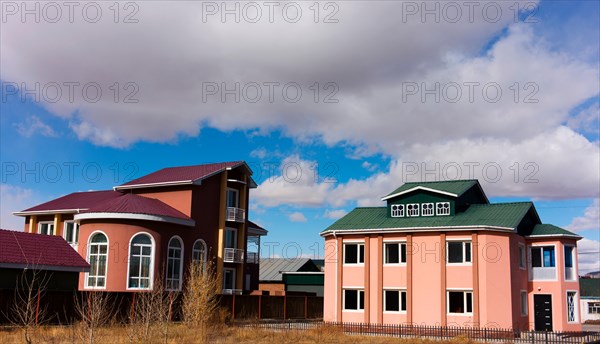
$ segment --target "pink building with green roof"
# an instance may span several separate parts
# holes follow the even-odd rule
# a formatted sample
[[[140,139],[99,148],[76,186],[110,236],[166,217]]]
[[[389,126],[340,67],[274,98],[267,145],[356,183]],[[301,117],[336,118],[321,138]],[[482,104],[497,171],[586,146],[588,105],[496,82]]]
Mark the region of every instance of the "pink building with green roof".
[[[490,203],[477,180],[457,180],[459,181],[406,183],[383,198],[388,204],[383,207],[358,207],[320,233],[325,239],[325,289],[324,320],[332,322],[352,322],[382,324],[409,324],[447,326],[469,326],[564,331],[581,331],[577,265],[577,241],[582,237],[556,226],[542,223],[533,204],[529,202],[505,203]]]

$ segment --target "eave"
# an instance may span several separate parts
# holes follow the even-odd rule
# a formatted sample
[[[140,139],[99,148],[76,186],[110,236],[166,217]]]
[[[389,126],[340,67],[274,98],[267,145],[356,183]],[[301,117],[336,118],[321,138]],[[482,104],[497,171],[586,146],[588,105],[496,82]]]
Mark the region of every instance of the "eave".
[[[359,234],[373,234],[396,233],[401,233],[410,232],[414,233],[419,232],[431,232],[454,231],[466,230],[469,231],[473,230],[484,231],[515,232],[515,229],[511,227],[493,226],[487,226],[476,225],[472,226],[453,226],[431,227],[414,227],[392,228],[364,229],[349,229],[327,230],[319,234],[323,237],[331,235],[338,236],[338,235]]]
[[[75,221],[87,220],[106,219],[118,219],[137,220],[150,221],[170,223],[192,227],[195,226],[195,221],[192,219],[184,219],[167,216],[146,214],[130,213],[119,213],[99,212],[94,213],[83,213],[75,215],[74,218]]]

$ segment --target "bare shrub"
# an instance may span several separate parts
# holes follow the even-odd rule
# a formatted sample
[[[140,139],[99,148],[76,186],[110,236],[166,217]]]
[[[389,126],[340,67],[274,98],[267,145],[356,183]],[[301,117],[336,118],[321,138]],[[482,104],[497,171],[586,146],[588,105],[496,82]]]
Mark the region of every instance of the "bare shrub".
[[[219,285],[213,261],[209,261],[205,264],[195,261],[190,263],[186,275],[185,286],[183,294],[183,319],[188,328],[194,328],[195,337],[195,341],[203,343],[207,342],[212,320],[216,318],[218,307],[218,289]]]
[[[86,341],[90,344],[94,344],[99,328],[110,323],[115,316],[117,307],[114,307],[110,295],[105,292],[99,291],[87,291],[82,293],[80,297],[75,296],[75,311],[77,315],[81,320],[78,327],[79,328],[78,335],[82,341]]]
[[[46,305],[40,303],[46,292],[47,285],[51,275],[44,271],[39,270],[34,266],[31,268],[25,268],[17,279],[14,298],[14,301],[10,307],[8,313],[4,313],[12,324],[21,328],[23,332],[23,339],[25,343],[29,344],[33,342],[32,335],[38,326],[50,320]]]

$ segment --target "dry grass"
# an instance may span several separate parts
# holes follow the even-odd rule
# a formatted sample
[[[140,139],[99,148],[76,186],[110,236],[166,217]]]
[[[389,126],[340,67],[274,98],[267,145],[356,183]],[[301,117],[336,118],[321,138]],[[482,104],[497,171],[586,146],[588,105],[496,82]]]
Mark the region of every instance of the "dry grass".
[[[320,326],[314,329],[304,330],[294,330],[280,331],[268,329],[229,327],[223,326],[211,330],[208,340],[209,343],[229,344],[252,343],[265,343],[274,344],[285,343],[300,344],[325,343],[332,344],[357,343],[386,344],[396,343],[403,344],[472,344],[476,342],[467,339],[458,337],[452,340],[441,341],[422,339],[403,339],[384,337],[349,335],[342,333],[339,329],[326,326]],[[32,343],[60,344],[65,343],[82,343],[79,333],[85,330],[77,326],[68,326],[64,327],[41,327],[34,330],[32,334]],[[110,344],[127,344],[136,343],[136,341],[131,341],[130,330],[125,326],[99,327],[95,337],[95,342]],[[187,326],[180,324],[171,324],[169,331],[169,335],[166,343],[197,343],[197,336]],[[0,343],[23,343],[22,329],[13,328],[0,328]],[[144,344],[165,343],[164,338],[155,337],[143,342]]]

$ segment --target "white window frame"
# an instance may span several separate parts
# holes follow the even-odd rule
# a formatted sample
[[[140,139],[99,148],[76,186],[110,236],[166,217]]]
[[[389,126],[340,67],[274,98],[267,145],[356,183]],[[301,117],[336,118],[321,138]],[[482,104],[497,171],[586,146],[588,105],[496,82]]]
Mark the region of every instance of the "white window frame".
[[[418,203],[408,203],[410,204],[406,204],[405,211],[406,209],[406,217],[419,217],[420,211],[420,204]],[[407,208],[410,206],[414,207],[413,208],[413,213],[416,209],[416,214],[411,214],[409,209]]]
[[[403,314],[407,313],[407,302],[408,304],[407,296],[406,292],[407,293],[406,289],[398,288],[384,288],[383,291],[383,312],[385,313],[398,314]],[[398,298],[399,296],[399,304],[398,306],[399,310],[397,311],[390,310],[386,310],[387,303],[386,301],[387,295],[386,297],[386,292],[397,292],[399,293]],[[406,304],[402,305],[402,293],[403,295],[404,293],[405,297]],[[403,307],[404,305],[404,310],[402,309]]]
[[[240,205],[239,198],[239,190],[238,190],[234,188],[227,188],[226,199],[227,207],[231,207],[229,204],[229,193],[231,192],[235,193],[235,204],[234,208],[239,208],[239,203]]]
[[[575,290],[567,290],[565,295],[566,295],[565,303],[566,307],[566,311],[567,313],[566,315],[567,323],[579,323],[579,309],[578,311],[579,303],[578,292]],[[573,301],[573,309],[574,319],[572,320],[569,319],[569,296],[570,292],[574,294]]]
[[[587,304],[587,310],[588,314],[600,314],[600,302],[594,301],[588,301]]]
[[[151,234],[147,232],[141,231],[142,232],[137,232],[131,237],[128,245],[127,268],[126,290],[153,290],[154,275],[154,271],[155,255],[156,247],[154,238]],[[149,278],[148,288],[134,287],[129,287],[130,274],[131,244],[134,238],[138,236],[144,234],[150,237],[151,244],[150,245],[151,249],[150,256],[149,274],[148,278]],[[142,265],[142,248],[140,248],[140,270]],[[143,277],[137,277],[141,279]]]
[[[456,239],[452,238],[446,240],[446,264],[455,266],[462,265],[472,265],[473,257],[473,247],[471,239]],[[462,262],[449,262],[449,243],[456,243],[458,242],[462,243]],[[468,262],[466,259],[466,243],[470,244],[469,245],[470,251],[470,259]]]
[[[434,216],[435,214],[435,204],[433,203],[422,203],[421,206],[421,216]],[[425,211],[425,206],[428,206],[426,205],[431,205],[431,212],[430,214],[426,214]]]
[[[54,221],[42,221],[38,222],[38,234],[42,234],[42,230],[42,225],[49,225],[49,228],[51,228],[51,233],[49,234],[43,234],[44,235],[55,235],[56,231],[56,229],[54,225]]]
[[[526,245],[522,243],[518,243],[518,261],[519,267],[522,271],[527,269],[527,252]]]
[[[343,287],[342,290],[342,310],[345,312],[355,312],[360,313],[364,312],[365,297],[364,288],[365,287]],[[357,291],[357,300],[356,298],[357,305],[357,309],[345,309],[346,303],[345,304],[346,299],[346,291],[349,291],[347,290],[356,291]],[[360,296],[362,292],[363,298],[363,308],[360,308]]]
[[[473,298],[474,298],[472,289],[446,289],[446,307],[447,315],[462,316],[472,316],[473,314],[474,302]],[[450,292],[463,292],[463,306],[464,312],[458,313],[450,312]],[[470,293],[471,297],[471,312],[467,312],[467,294]]]
[[[528,292],[525,290],[520,290],[520,313],[522,317],[524,317],[528,316]]]
[[[343,265],[356,266],[364,265],[364,248],[365,244],[363,240],[359,242],[343,242]],[[346,256],[347,246],[349,245],[357,245],[356,250],[356,252],[357,262],[355,263],[350,262],[346,262]],[[360,258],[360,249],[361,245],[363,248],[363,260],[361,263]]]
[[[88,289],[101,290],[106,289],[108,270],[109,260],[108,258],[110,250],[110,240],[108,236],[103,231],[97,230],[92,232],[88,238],[87,245],[86,261],[91,264],[90,260],[91,250],[91,245],[103,245],[105,244],[92,244],[91,239],[97,234],[101,234],[107,239],[106,246],[106,255],[105,268],[104,275],[99,275],[89,276],[90,272],[86,272],[84,275],[84,288]],[[97,277],[104,277],[104,285],[99,287],[100,286],[90,286],[88,282],[90,277],[96,278],[96,285],[97,283]],[[99,256],[101,254],[96,254]]]
[[[165,289],[169,291],[179,291],[182,289],[183,275],[184,250],[184,243],[180,236],[175,235],[170,238],[167,249],[167,255],[166,278],[166,282]],[[173,257],[170,257],[171,243],[173,240],[177,240],[180,244],[180,248],[172,248],[179,250],[179,278],[174,278],[171,276],[169,276],[168,265],[169,267],[169,260],[177,260]],[[169,282],[174,282],[175,280],[177,283],[177,288],[169,288]]]
[[[576,246],[572,245],[563,245],[563,265],[564,271],[563,275],[564,281],[570,281],[570,282],[579,280],[578,279],[578,272],[577,265],[578,265],[576,260],[577,258]],[[567,279],[566,276],[566,259],[565,250],[567,247],[571,248],[572,252],[571,253],[572,265],[574,265],[570,268],[573,269],[573,273],[574,279]]]
[[[63,228],[63,237],[71,246],[76,247],[78,246],[79,236],[79,223],[75,221],[71,220],[67,221],[64,221]],[[69,240],[73,238],[68,238],[67,235],[67,225],[69,224],[73,224],[74,232],[72,233],[77,233],[74,235],[78,238],[77,239],[76,241]]]
[[[451,213],[451,206],[450,202],[436,202],[435,205],[435,212],[436,216],[449,216]],[[448,212],[446,213],[442,213],[437,210],[439,210],[438,205],[441,204],[447,204],[448,206]]]
[[[533,266],[533,254],[532,250],[535,248],[540,248],[541,250],[541,258],[540,260],[542,264],[543,265],[539,267],[547,268],[551,267],[556,269],[558,264],[557,259],[557,253],[556,244],[539,244],[535,245],[531,245],[529,250],[530,258],[530,264],[532,268],[536,268],[534,267]],[[547,247],[552,247],[554,250],[554,266],[544,266],[544,260],[543,249]]]
[[[383,259],[384,265],[389,265],[393,266],[406,265],[406,260],[407,260],[406,255],[408,254],[407,252],[406,241],[384,241],[383,244]],[[398,254],[399,262],[397,263],[391,263],[387,262],[386,247],[386,245],[395,245],[393,244],[398,245]],[[405,259],[403,262],[402,259],[402,246],[404,246],[405,254]]]
[[[390,206],[391,216],[391,217],[396,218],[405,216],[405,205],[403,204],[393,204]],[[399,208],[395,210],[394,207],[398,207]]]

